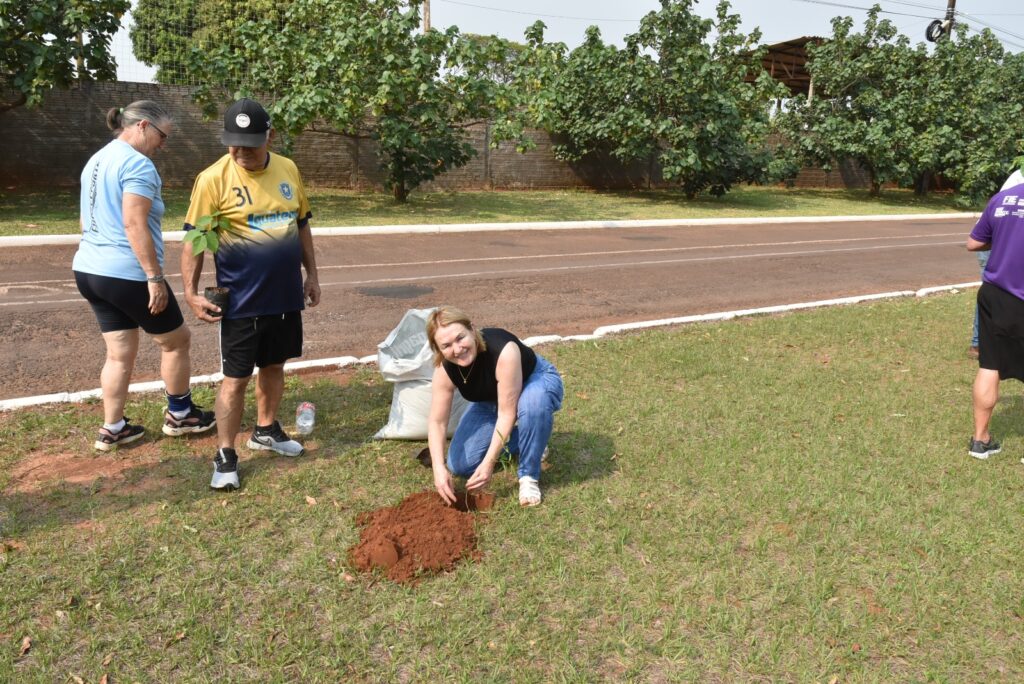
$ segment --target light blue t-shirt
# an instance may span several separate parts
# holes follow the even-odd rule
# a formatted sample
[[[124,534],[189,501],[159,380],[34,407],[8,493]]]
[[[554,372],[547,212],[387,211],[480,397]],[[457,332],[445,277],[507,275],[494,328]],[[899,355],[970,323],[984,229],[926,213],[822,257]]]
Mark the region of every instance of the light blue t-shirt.
[[[161,224],[165,208],[161,195],[161,180],[152,161],[125,142],[115,139],[99,151],[88,161],[81,175],[80,215],[82,238],[72,265],[74,271],[135,281],[145,281],[147,277],[129,243],[124,227],[122,203],[124,193],[132,193],[149,199],[153,202],[146,220],[152,237],[157,257],[162,269],[164,253]]]

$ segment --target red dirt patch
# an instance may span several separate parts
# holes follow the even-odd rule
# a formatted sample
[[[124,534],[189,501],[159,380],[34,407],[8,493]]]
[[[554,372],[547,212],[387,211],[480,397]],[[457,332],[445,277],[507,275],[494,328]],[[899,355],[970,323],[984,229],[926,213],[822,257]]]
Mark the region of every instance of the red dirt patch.
[[[72,453],[49,453],[37,452],[29,455],[16,464],[11,472],[8,491],[12,493],[25,493],[39,490],[50,484],[61,481],[71,484],[88,485],[100,478],[122,478],[124,472],[140,465],[139,459],[116,455],[88,456]]]
[[[359,542],[349,550],[350,559],[358,570],[367,571],[377,568],[385,571],[388,578],[398,583],[417,582],[423,573],[435,573],[450,570],[462,559],[479,560],[481,555],[476,546],[475,519],[473,515],[444,504],[437,492],[425,491],[408,496],[396,506],[383,508],[357,515],[356,524],[363,527]]]

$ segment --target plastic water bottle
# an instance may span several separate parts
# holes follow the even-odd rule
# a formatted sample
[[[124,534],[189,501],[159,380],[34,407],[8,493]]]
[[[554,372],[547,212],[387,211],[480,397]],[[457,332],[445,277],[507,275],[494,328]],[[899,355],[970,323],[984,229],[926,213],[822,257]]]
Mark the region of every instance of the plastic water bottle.
[[[298,405],[296,412],[296,430],[299,435],[307,435],[311,433],[313,429],[315,421],[315,405],[310,402],[303,402]]]

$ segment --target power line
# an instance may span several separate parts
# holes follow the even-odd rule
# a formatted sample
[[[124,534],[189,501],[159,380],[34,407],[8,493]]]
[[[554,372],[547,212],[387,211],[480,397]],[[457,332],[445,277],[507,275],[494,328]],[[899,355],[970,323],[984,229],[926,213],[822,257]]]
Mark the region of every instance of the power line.
[[[980,24],[994,31],[1006,34],[1016,39],[1024,41],[1024,36],[1012,32],[1000,27],[988,23],[974,16],[963,12],[957,11],[957,14],[970,20]]]
[[[437,0],[447,4],[457,5],[498,12],[536,17],[597,22],[608,22],[639,23],[642,19],[616,19],[554,15],[506,9],[481,5],[453,0]]]
[[[830,2],[823,0],[799,0],[797,1],[813,4],[837,7],[841,8],[868,11],[873,8],[850,5],[836,2]],[[931,16],[898,12],[886,10],[880,10],[880,13],[884,14],[929,19]]]

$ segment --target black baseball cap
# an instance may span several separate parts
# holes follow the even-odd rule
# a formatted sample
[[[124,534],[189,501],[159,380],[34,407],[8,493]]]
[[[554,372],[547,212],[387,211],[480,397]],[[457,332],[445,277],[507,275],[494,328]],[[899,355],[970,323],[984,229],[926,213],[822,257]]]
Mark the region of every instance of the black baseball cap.
[[[225,113],[223,131],[221,137],[222,144],[226,146],[245,147],[262,147],[267,141],[267,133],[271,128],[270,116],[258,102],[244,97],[230,106]]]

